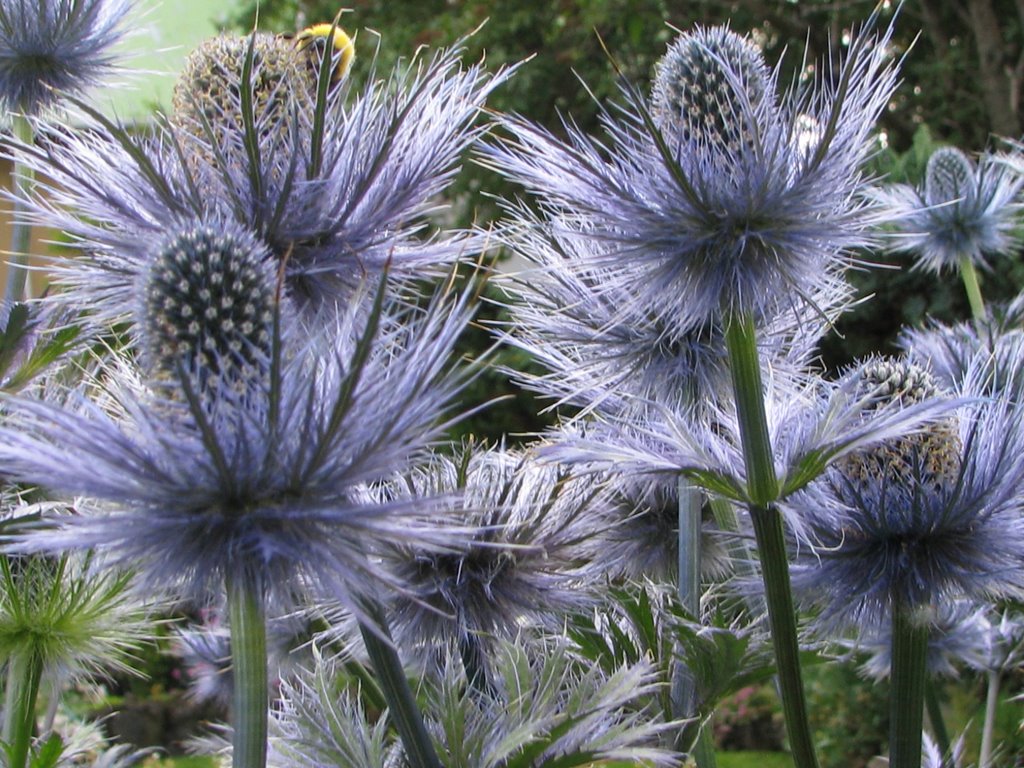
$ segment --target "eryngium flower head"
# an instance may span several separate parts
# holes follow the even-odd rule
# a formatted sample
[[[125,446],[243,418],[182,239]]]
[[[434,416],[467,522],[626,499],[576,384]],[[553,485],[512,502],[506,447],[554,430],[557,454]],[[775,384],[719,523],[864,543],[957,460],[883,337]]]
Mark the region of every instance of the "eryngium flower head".
[[[448,645],[449,649],[462,641],[485,642],[488,637],[514,637],[523,625],[560,624],[565,612],[582,607],[595,598],[587,592],[583,544],[594,528],[587,524],[588,507],[596,496],[592,483],[574,478],[552,465],[537,463],[522,453],[468,448],[454,459],[436,455],[431,464],[391,484],[389,493],[396,501],[443,494],[456,498],[453,516],[479,532],[445,552],[421,548],[414,541],[381,553],[407,591],[397,596],[392,611],[392,627],[404,647]]]
[[[208,599],[228,574],[255,573],[288,606],[310,586],[345,602],[353,589],[371,589],[373,579],[394,580],[365,555],[373,540],[410,540],[427,549],[434,541],[442,550],[458,544],[458,532],[441,524],[436,499],[364,501],[358,488],[406,469],[443,432],[445,411],[466,380],[465,372],[449,368],[449,353],[469,317],[468,298],[442,293],[423,308],[385,302],[380,288],[370,309],[355,302],[333,328],[303,340],[282,318],[279,343],[287,352],[270,357],[265,379],[241,391],[227,385],[202,396],[191,387],[189,376],[160,377],[149,386],[131,388],[117,371],[94,386],[110,389],[102,406],[82,399],[75,410],[26,399],[9,398],[0,454],[9,475],[62,493],[76,493],[107,502],[102,511],[59,520],[59,528],[22,540],[28,550],[103,548],[112,563],[137,566],[146,584]],[[215,344],[212,370],[228,371],[235,352]]]
[[[423,277],[444,272],[471,247],[462,235],[432,235],[429,217],[438,211],[440,196],[453,179],[461,156],[484,128],[475,121],[487,95],[506,75],[488,76],[480,66],[462,67],[458,48],[406,64],[383,81],[374,74],[359,88],[350,77],[333,89],[318,89],[310,109],[299,96],[285,98],[283,81],[266,99],[280,108],[258,109],[259,69],[226,70],[217,91],[228,107],[209,107],[219,120],[179,112],[147,133],[108,123],[96,114],[88,129],[41,125],[36,146],[8,142],[7,150],[41,179],[26,214],[35,221],[66,231],[82,251],[81,257],[56,264],[56,280],[68,289],[59,300],[90,310],[100,322],[123,319],[126,295],[147,267],[151,252],[138,245],[163,238],[168,225],[191,218],[232,222],[252,230],[271,252],[290,297],[309,313],[346,305],[366,277]]]
[[[1,0],[0,5],[0,102],[6,110],[37,114],[67,95],[80,95],[82,91],[100,81],[112,69],[116,58],[111,50],[124,34],[125,22],[132,10],[135,0]]]
[[[879,625],[896,602],[912,610],[929,610],[942,601],[961,596],[976,599],[1024,591],[1024,572],[1020,567],[1024,544],[1024,519],[1021,515],[1020,485],[1024,468],[1024,413],[1019,406],[1004,399],[976,399],[979,386],[972,375],[961,393],[970,399],[955,412],[917,430],[857,451],[834,463],[827,472],[787,502],[811,542],[793,568],[793,585],[806,602],[821,606],[823,626],[839,624]]]
[[[145,360],[155,373],[167,375],[186,374],[198,390],[217,385],[233,386],[243,390],[262,387],[272,353],[271,342],[277,297],[277,271],[265,246],[244,229],[228,225],[214,226],[198,223],[170,232],[155,248],[140,291],[142,301],[137,322]]]
[[[876,187],[869,194],[884,207],[883,220],[892,224],[894,231],[888,245],[894,250],[912,252],[917,257],[916,266],[937,273],[944,269],[956,269],[963,258],[979,266],[985,266],[990,256],[1011,252],[1019,241],[1015,229],[1020,206],[1018,195],[1024,183],[1024,176],[1002,157],[987,153],[974,162],[958,149],[947,147],[936,150],[929,159],[923,190],[902,184]]]
[[[589,137],[570,124],[565,142],[543,129],[512,118],[504,122],[514,138],[489,149],[489,161],[504,174],[528,187],[539,199],[546,216],[561,217],[609,244],[592,264],[605,270],[604,287],[611,294],[630,297],[631,311],[652,315],[678,339],[690,328],[720,321],[722,313],[741,312],[771,318],[801,301],[812,302],[812,293],[836,277],[847,251],[866,243],[872,214],[859,195],[865,185],[858,167],[871,151],[873,123],[887,103],[896,79],[885,50],[889,35],[856,37],[835,76],[779,94],[776,73],[769,73],[750,42],[724,29],[697,30],[677,42],[661,65],[653,105],[633,89],[626,89],[627,103],[619,113],[604,113],[605,142]]]

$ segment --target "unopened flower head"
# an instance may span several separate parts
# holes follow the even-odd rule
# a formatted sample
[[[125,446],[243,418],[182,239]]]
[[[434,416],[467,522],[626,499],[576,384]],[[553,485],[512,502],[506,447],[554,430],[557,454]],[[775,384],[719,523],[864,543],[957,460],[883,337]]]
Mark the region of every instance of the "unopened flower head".
[[[1019,485],[1024,467],[1024,427],[1020,407],[1006,400],[979,399],[973,375],[959,393],[967,402],[953,413],[920,426],[913,432],[880,441],[845,456],[788,502],[792,512],[805,528],[812,547],[805,547],[793,572],[793,585],[809,602],[820,606],[823,625],[850,623],[879,626],[895,603],[915,611],[930,611],[941,601],[956,597],[983,599],[992,595],[1021,593],[1024,583],[1019,566],[1024,538],[1024,520],[1020,515]],[[910,402],[927,395],[931,386],[914,367],[886,361],[866,368],[878,372],[868,389]],[[878,396],[868,401],[870,408],[882,407]]]
[[[89,308],[99,323],[123,320],[124,297],[147,268],[150,252],[138,244],[162,239],[169,223],[197,217],[245,226],[266,246],[281,272],[286,293],[307,318],[345,306],[366,278],[445,275],[453,262],[472,253],[479,241],[469,234],[434,233],[429,223],[464,154],[484,128],[477,120],[486,97],[506,76],[486,74],[480,66],[462,66],[458,48],[414,58],[383,79],[373,70],[363,86],[348,77],[334,88],[319,88],[309,69],[309,56],[316,58],[317,45],[299,51],[296,42],[256,35],[248,38],[215,40],[205,54],[198,55],[178,90],[174,117],[143,133],[97,118],[87,129],[44,126],[35,145],[8,142],[7,151],[41,180],[39,194],[26,201],[27,215],[38,223],[64,230],[82,251],[82,258],[65,260],[55,266],[56,280],[67,289],[58,300]],[[219,56],[229,61],[222,67],[214,64]]]
[[[80,96],[83,90],[98,83],[113,68],[116,58],[112,49],[126,31],[126,21],[133,9],[134,0],[1,0],[0,5],[0,103],[8,110],[18,110],[34,116],[67,95]]]
[[[891,249],[910,252],[916,256],[916,267],[935,272],[958,268],[962,258],[983,267],[991,256],[1012,252],[1019,240],[1015,232],[1020,205],[1018,195],[1024,183],[1024,177],[1007,159],[987,152],[975,162],[956,147],[944,147],[935,151],[928,161],[923,189],[903,184],[883,186],[871,190],[870,195],[883,206],[886,221],[892,222],[894,230],[888,244]]]
[[[157,246],[141,291],[140,335],[145,356],[153,370],[175,376],[180,365],[195,385],[204,388],[215,382],[244,389],[264,385],[271,355],[271,338],[277,301],[276,270],[264,245],[241,228],[198,225],[173,232]]]
[[[784,93],[752,42],[724,28],[711,28],[685,34],[674,43],[659,66],[651,99],[627,86],[625,108],[602,114],[607,138],[599,141],[568,125],[565,140],[522,120],[505,120],[514,138],[488,150],[491,164],[538,196],[543,214],[556,223],[561,217],[603,243],[587,266],[592,271],[602,270],[603,288],[610,296],[630,298],[625,312],[650,314],[677,339],[693,328],[722,322],[723,316],[742,312],[769,324],[800,303],[813,304],[813,292],[839,280],[850,250],[867,244],[874,215],[859,196],[865,184],[859,167],[872,151],[872,130],[895,85],[895,68],[887,62],[888,33],[855,35],[838,71]]]

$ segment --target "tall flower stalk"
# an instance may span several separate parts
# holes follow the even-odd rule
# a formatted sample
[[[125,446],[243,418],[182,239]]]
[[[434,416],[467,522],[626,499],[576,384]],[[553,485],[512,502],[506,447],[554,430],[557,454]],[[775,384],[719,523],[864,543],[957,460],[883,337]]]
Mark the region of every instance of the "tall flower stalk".
[[[799,315],[799,307],[816,307],[816,296],[839,294],[848,249],[866,244],[873,213],[859,198],[865,184],[858,169],[871,150],[871,132],[894,87],[895,69],[886,62],[887,35],[855,35],[839,69],[827,69],[831,77],[779,94],[776,72],[769,70],[755,44],[723,27],[679,35],[659,64],[649,101],[628,83],[624,88],[627,104],[618,114],[603,114],[609,141],[597,142],[569,126],[566,142],[522,121],[507,121],[515,139],[490,150],[491,163],[537,195],[545,218],[555,233],[581,231],[603,244],[576,267],[585,278],[600,279],[599,294],[620,300],[615,317],[646,316],[668,342],[696,336],[719,340],[729,372],[743,468],[738,482],[717,483],[705,470],[716,461],[697,447],[715,428],[699,422],[722,417],[698,407],[682,408],[669,429],[678,451],[696,461],[685,471],[708,489],[745,503],[753,520],[776,648],[789,736],[798,767],[817,765],[803,699],[782,516],[776,504],[795,486],[793,477],[780,480],[776,467],[782,453],[769,437],[758,330]],[[555,455],[570,457],[649,455],[652,451],[651,407],[617,414],[614,420],[630,437],[595,428]],[[594,448],[600,438],[631,448]],[[821,472],[809,456],[803,471]],[[651,468],[672,466],[669,461],[655,461]],[[668,410],[663,396],[654,410]]]

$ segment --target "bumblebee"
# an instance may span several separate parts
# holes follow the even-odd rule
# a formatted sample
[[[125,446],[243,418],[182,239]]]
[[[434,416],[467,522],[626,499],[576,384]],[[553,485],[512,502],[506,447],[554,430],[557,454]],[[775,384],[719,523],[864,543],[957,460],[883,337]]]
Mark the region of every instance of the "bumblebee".
[[[329,47],[334,59],[330,80],[332,86],[338,84],[348,73],[355,53],[354,42],[340,27],[331,23],[319,23],[306,28],[292,38],[296,49],[303,52],[307,52],[309,65],[315,74],[318,74],[321,63]],[[333,44],[328,45],[329,38]]]

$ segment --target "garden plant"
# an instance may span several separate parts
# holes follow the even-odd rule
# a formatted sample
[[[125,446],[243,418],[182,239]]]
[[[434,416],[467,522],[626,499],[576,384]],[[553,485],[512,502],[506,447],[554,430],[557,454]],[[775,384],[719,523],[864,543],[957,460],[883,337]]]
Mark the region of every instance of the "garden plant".
[[[996,727],[1024,688],[1024,299],[986,299],[987,276],[1018,254],[1024,190],[1024,152],[1010,135],[977,150],[927,142],[918,176],[884,172],[879,122],[897,101],[908,50],[897,44],[900,10],[882,2],[819,56],[769,61],[758,36],[722,23],[669,30],[648,80],[606,42],[602,59],[617,85],[598,94],[593,125],[564,112],[555,126],[492,104],[532,66],[527,53],[504,65],[468,57],[474,34],[402,52],[347,12],[290,30],[223,31],[189,53],[168,110],[139,127],[104,116],[92,90],[124,65],[112,54],[134,0],[0,0],[0,101],[11,121],[0,150],[12,166],[13,241],[0,323],[0,652],[4,673],[0,762],[9,768],[131,765],[153,757],[80,717],[83,692],[112,676],[151,674],[142,659],[174,651],[196,697],[213,701],[223,720],[195,733],[190,749],[233,768],[538,768],[717,765],[738,708],[759,708],[795,768],[855,764],[854,738],[899,768],[1024,765],[1020,739]],[[902,263],[963,287],[963,319],[926,318],[900,329],[894,348],[830,368],[822,351],[845,318],[872,306],[850,275]],[[498,437],[473,433],[508,404],[486,384],[499,378],[537,402],[536,420]],[[855,736],[828,722],[868,680],[888,699],[883,713]],[[33,227],[60,238],[53,255],[29,253]],[[29,270],[46,270],[46,294],[30,296]]]

